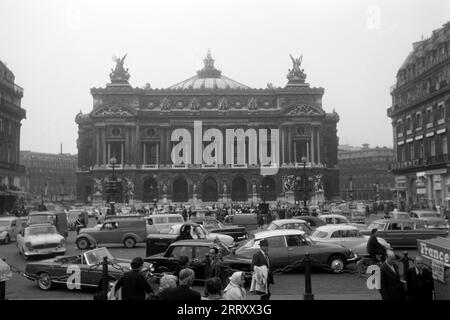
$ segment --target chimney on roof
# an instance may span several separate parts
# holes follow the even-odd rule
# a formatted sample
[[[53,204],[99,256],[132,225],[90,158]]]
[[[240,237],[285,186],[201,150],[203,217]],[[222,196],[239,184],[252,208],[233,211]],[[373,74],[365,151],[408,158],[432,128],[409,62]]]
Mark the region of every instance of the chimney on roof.
[[[367,143],[365,143],[361,146],[363,146],[363,149],[368,149],[369,148],[369,144]]]

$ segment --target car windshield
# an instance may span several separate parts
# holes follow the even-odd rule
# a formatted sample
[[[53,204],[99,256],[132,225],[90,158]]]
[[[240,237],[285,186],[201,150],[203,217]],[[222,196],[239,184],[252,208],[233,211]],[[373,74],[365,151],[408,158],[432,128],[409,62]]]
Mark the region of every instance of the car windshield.
[[[0,227],[10,226],[8,225],[10,225],[10,221],[0,221]]]
[[[376,229],[380,230],[384,230],[385,224],[386,223],[380,223],[375,222],[371,223],[368,227],[369,230]]]
[[[44,234],[56,234],[57,232],[55,227],[53,226],[39,226],[37,227],[27,228],[25,232],[26,237],[27,236],[30,236]]]
[[[86,261],[88,265],[93,265],[98,264],[103,262],[103,257],[107,257],[109,261],[115,260],[114,259],[114,258],[108,250],[107,248],[101,247],[103,248],[99,248],[85,252],[84,255]]]
[[[236,250],[236,254],[239,254],[245,251],[246,250],[253,248],[254,244],[255,244],[255,240],[253,239],[251,239],[247,241],[241,246]]]
[[[312,237],[317,238],[327,238],[328,234],[327,232],[323,232],[323,231],[316,230],[312,235]]]
[[[52,215],[33,215],[29,216],[29,224],[34,224],[49,223],[53,223],[54,216]]]

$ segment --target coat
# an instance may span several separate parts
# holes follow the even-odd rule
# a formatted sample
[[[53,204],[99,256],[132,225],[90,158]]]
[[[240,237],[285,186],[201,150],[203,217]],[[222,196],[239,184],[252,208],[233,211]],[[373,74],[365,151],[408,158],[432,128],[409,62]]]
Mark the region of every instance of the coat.
[[[431,271],[426,268],[422,269],[422,275],[418,275],[415,267],[408,269],[407,278],[407,284],[408,298],[411,300],[433,300],[434,284]]]
[[[258,294],[266,294],[268,291],[268,286],[267,282],[268,278],[268,269],[266,265],[264,265],[260,267],[254,265],[254,270],[251,283],[250,292]]]
[[[200,293],[196,291],[191,289],[189,286],[185,285],[179,285],[178,287],[174,288],[168,288],[164,290],[160,293],[160,300],[191,301],[200,301],[201,297]]]
[[[269,265],[271,261],[267,261],[267,260],[261,251],[260,250],[254,254],[252,260],[251,266],[251,270],[254,271],[254,267],[256,266],[260,267],[264,265],[268,268],[268,283],[267,281],[268,287],[270,284],[274,284],[274,281],[272,271]]]
[[[401,281],[397,266],[394,265],[395,272],[388,266],[386,262],[382,264],[380,269],[381,285],[380,293],[383,300],[405,300],[406,294],[404,283]]]

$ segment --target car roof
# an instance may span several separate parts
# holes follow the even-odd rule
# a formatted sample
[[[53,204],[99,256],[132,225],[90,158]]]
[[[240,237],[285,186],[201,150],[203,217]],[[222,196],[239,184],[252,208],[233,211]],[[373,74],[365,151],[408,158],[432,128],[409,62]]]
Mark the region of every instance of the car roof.
[[[167,213],[163,214],[156,214],[145,216],[146,219],[157,217],[171,217],[175,216],[176,217],[180,217],[182,218],[181,214],[170,213]]]
[[[439,215],[439,212],[434,211],[430,210],[412,210],[412,212],[420,214],[423,213],[430,213],[434,214]]]
[[[28,228],[42,227],[44,226],[48,227],[49,226],[56,227],[52,224],[48,223],[42,223],[38,224],[33,224],[29,226],[25,227]]]
[[[33,211],[29,213],[29,216],[36,215],[56,215],[56,212],[50,211]]]
[[[214,242],[210,240],[206,239],[188,239],[186,240],[182,240],[176,241],[170,244],[172,246],[178,244],[190,245],[195,246],[195,245],[200,246],[213,246],[214,244]]]
[[[339,218],[343,218],[347,219],[348,218],[343,215],[335,214],[323,214],[322,216],[321,214],[319,218],[334,218],[332,217]]]
[[[290,223],[301,223],[305,224],[308,223],[304,220],[300,219],[277,219],[279,220],[275,220],[271,222],[278,225],[282,225]]]
[[[407,218],[409,219],[404,218],[406,219],[378,219],[371,222],[372,223],[388,223],[411,222],[419,222],[419,220],[417,219]]]
[[[318,230],[319,231],[331,232],[341,230],[357,230],[359,229],[355,226],[348,225],[342,224],[335,224],[333,225],[324,225],[317,228],[316,231]]]
[[[217,221],[217,219],[213,217],[206,216],[204,217],[193,217],[189,220],[196,222],[194,221],[201,221],[210,220]]]
[[[276,230],[262,231],[255,234],[255,239],[267,238],[270,237],[277,236],[296,235],[304,235],[305,233],[306,232],[296,229],[287,229],[285,230]]]

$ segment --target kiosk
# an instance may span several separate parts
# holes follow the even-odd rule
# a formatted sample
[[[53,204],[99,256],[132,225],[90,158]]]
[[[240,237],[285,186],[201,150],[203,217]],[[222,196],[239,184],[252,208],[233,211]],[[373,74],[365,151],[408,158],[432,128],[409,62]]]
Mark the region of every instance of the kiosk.
[[[450,300],[450,238],[437,237],[432,239],[424,240],[418,240],[418,253],[428,262],[432,269],[435,291],[435,300]]]

